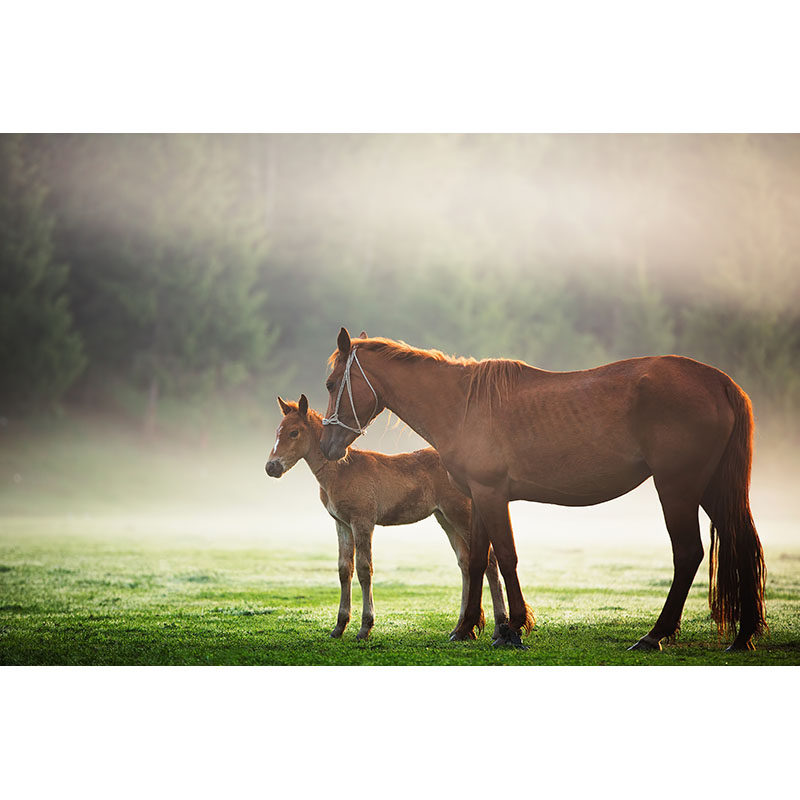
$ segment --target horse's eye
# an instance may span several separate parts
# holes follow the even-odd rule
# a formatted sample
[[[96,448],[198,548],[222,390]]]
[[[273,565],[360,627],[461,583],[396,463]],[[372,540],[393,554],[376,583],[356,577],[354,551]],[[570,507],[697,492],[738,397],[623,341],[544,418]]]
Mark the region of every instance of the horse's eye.
[[[297,430],[293,430],[290,434],[290,438],[297,438],[299,434],[299,431]]]
[[[326,387],[329,392],[333,390],[335,385],[335,382],[331,380],[326,383]]]

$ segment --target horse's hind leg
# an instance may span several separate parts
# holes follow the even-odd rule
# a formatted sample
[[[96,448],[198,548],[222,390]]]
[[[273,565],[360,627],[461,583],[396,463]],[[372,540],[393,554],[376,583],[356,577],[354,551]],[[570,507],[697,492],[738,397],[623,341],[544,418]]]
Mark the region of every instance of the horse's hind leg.
[[[334,638],[340,638],[349,622],[351,611],[351,586],[354,567],[354,544],[352,531],[348,526],[337,520],[336,524],[339,550],[338,564],[341,592],[337,623],[330,636]]]
[[[661,649],[661,640],[672,637],[677,634],[684,605],[691,585],[703,557],[703,552],[698,519],[699,502],[695,499],[691,490],[679,482],[655,480],[672,546],[674,570],[673,580],[663,609],[652,630],[629,649]]]

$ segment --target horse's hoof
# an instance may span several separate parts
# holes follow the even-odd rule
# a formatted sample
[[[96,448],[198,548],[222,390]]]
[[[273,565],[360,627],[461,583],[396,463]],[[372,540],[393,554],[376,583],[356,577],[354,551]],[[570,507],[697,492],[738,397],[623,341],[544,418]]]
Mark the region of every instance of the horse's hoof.
[[[752,642],[749,640],[743,644],[734,641],[731,645],[726,648],[725,652],[732,652],[753,651],[756,649]]]
[[[370,635],[370,631],[358,631],[360,632],[356,635],[356,639],[360,641],[366,641]]]
[[[337,629],[332,630],[329,635],[331,639],[332,638],[337,639],[342,637],[343,633],[343,630]]]
[[[466,632],[457,630],[452,633],[449,638],[449,641],[459,641],[476,640],[477,638],[476,633],[472,629]]]
[[[506,624],[500,626],[500,636],[493,641],[493,647],[511,646],[523,650],[527,650],[530,648],[523,644],[519,632],[512,629]]]
[[[635,650],[651,651],[655,650],[660,651],[662,650],[661,642],[648,635],[644,635],[638,642],[626,649],[629,651],[637,651]]]
[[[529,646],[525,645],[520,641],[519,643],[500,638],[496,639],[498,640],[494,640],[492,646],[495,647],[512,647],[516,649],[523,650],[530,650]]]

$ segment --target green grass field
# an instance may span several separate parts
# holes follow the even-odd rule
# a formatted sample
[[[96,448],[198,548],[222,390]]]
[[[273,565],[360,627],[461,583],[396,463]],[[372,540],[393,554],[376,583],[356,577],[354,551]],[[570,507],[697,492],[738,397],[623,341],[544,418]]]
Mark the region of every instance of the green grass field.
[[[316,496],[316,485],[303,464],[277,482],[263,476],[263,457],[268,446],[240,444],[226,452],[149,444],[115,430],[63,425],[32,435],[5,439],[0,464],[0,665],[671,665],[800,665],[800,546],[791,516],[781,512],[779,524],[758,513],[768,569],[767,607],[770,630],[753,653],[726,654],[708,617],[706,561],[702,564],[687,601],[680,638],[659,653],[628,652],[626,648],[649,630],[664,602],[671,579],[671,553],[652,487],[642,501],[648,516],[635,519],[637,505],[610,505],[566,513],[525,503],[532,518],[517,525],[521,584],[538,620],[525,651],[492,648],[489,628],[476,642],[448,642],[460,602],[460,576],[444,535],[431,520],[416,526],[376,530],[374,546],[376,626],[368,643],[357,642],[361,597],[357,579],[353,584],[353,619],[342,640],[330,640],[339,598],[335,532]],[[574,517],[590,530],[581,538],[552,535]],[[627,519],[637,536],[616,544],[606,534]],[[768,510],[776,505],[762,492],[761,507]],[[491,601],[484,589],[484,609],[491,620]],[[548,533],[531,539],[532,529]]]
[[[699,575],[689,597],[679,640],[659,653],[631,653],[624,649],[649,628],[663,603],[670,579],[669,570],[657,564],[663,553],[568,550],[540,554],[547,567],[538,583],[523,570],[523,587],[537,614],[537,627],[527,640],[529,651],[493,648],[487,633],[474,642],[450,643],[447,634],[455,620],[459,599],[458,573],[444,550],[415,569],[412,554],[380,560],[377,546],[374,591],[378,622],[368,643],[356,642],[361,593],[354,581],[354,619],[341,641],[329,639],[338,603],[335,544],[323,549],[276,549],[238,540],[223,548],[218,540],[158,531],[158,523],[107,521],[5,520],[0,545],[0,664],[30,665],[250,664],[255,665],[652,665],[800,664],[797,612],[800,595],[800,552],[771,554],[768,599],[770,631],[754,653],[724,653],[709,620],[703,576]],[[487,589],[484,606],[491,613]]]

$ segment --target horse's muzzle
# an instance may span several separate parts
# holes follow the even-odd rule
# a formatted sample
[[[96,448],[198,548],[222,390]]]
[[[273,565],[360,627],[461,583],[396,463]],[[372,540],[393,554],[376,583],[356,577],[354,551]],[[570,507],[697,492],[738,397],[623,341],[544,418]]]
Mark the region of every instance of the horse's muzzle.
[[[329,460],[336,461],[344,457],[347,451],[347,447],[357,438],[357,434],[352,433],[344,428],[335,428],[332,427],[324,429],[320,440],[320,448],[324,456]]]
[[[324,455],[328,460],[337,461],[345,455],[346,451],[346,445],[343,445],[339,442],[334,440],[329,442],[324,445],[321,442],[321,449]]]
[[[267,475],[271,477],[278,478],[283,474],[284,468],[280,461],[276,460],[271,460],[266,463],[265,468]]]

